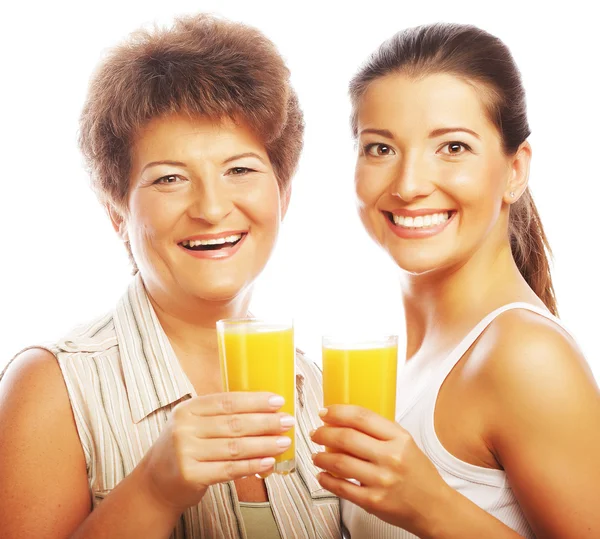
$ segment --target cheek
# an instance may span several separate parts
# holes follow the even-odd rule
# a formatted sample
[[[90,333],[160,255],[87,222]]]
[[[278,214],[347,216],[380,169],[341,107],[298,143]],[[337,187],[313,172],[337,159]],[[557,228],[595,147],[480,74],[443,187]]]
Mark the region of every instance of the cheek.
[[[130,217],[129,226],[130,234],[134,234],[142,243],[154,243],[160,241],[161,238],[168,236],[173,232],[177,221],[177,217],[181,215],[181,209],[182,205],[176,196],[161,193],[154,196],[154,193],[147,196],[142,196],[132,197],[130,204]]]
[[[387,180],[386,175],[383,170],[367,166],[359,163],[356,167],[355,172],[355,190],[359,209],[362,213],[374,209],[375,205],[384,192],[389,182]]]
[[[248,217],[253,225],[258,228],[264,233],[276,235],[278,231],[281,218],[281,201],[279,192],[279,188],[274,179],[273,182],[265,182],[265,184],[243,193],[239,200],[238,205]]]
[[[502,199],[501,178],[502,171],[495,163],[483,162],[474,162],[456,170],[448,172],[442,180],[444,184],[448,185],[450,190],[464,210],[475,210],[479,212],[488,212],[493,208],[499,208]]]
[[[357,207],[360,218],[370,236],[376,239],[381,239],[383,222],[380,218],[380,213],[378,207],[378,202],[385,194],[391,181],[390,177],[391,171],[383,169],[382,167],[373,167],[359,162],[356,167],[355,172],[355,188]]]

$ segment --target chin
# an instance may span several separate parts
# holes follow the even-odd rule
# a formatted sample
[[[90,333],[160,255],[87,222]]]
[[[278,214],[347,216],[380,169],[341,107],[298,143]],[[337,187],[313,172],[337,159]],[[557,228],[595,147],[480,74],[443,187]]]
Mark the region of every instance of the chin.
[[[201,286],[196,285],[187,289],[189,293],[197,299],[211,302],[224,303],[232,301],[247,292],[250,285],[249,283],[231,282],[224,281],[220,282],[215,282],[205,281]]]
[[[429,253],[422,250],[416,250],[412,255],[403,249],[403,253],[395,253],[387,250],[389,255],[397,266],[404,272],[411,275],[417,276],[429,274],[449,268],[452,265],[446,257],[432,256],[434,253]]]

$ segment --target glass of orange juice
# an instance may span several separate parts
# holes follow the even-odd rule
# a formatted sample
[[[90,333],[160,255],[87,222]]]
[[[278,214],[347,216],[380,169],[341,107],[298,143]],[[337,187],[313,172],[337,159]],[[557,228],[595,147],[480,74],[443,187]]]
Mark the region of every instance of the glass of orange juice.
[[[324,406],[335,404],[350,404],[365,407],[390,420],[395,421],[398,336],[392,335],[374,339],[356,340],[346,338],[322,337],[322,353]]]
[[[284,397],[285,403],[280,411],[295,417],[295,353],[293,323],[289,322],[272,322],[254,318],[223,319],[217,322],[218,342],[223,386],[226,391],[259,391],[272,392]],[[282,454],[277,457],[273,472],[285,475],[295,470],[295,429],[293,428],[284,434],[292,439],[292,445]]]

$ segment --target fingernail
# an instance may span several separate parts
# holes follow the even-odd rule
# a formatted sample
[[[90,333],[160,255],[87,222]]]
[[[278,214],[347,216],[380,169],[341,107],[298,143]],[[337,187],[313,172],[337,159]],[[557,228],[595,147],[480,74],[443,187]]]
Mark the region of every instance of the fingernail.
[[[290,446],[292,442],[291,438],[285,436],[277,439],[276,443],[278,447],[282,448],[286,448]]]
[[[316,431],[314,428],[313,431],[312,429],[309,433],[309,436],[312,438]]]
[[[312,453],[311,456],[312,460],[314,461],[318,453]]]
[[[263,458],[260,462],[260,468],[263,470],[270,468],[275,464],[275,458],[271,457],[266,457],[268,458]]]
[[[285,403],[285,399],[281,396],[277,395],[272,395],[268,400],[270,406],[279,408],[280,407]]]
[[[319,410],[318,414],[320,417],[324,417],[328,412],[328,410],[327,408],[323,408]]]
[[[280,422],[282,428],[289,428],[294,426],[295,424],[295,418],[289,415],[288,415],[281,417]]]

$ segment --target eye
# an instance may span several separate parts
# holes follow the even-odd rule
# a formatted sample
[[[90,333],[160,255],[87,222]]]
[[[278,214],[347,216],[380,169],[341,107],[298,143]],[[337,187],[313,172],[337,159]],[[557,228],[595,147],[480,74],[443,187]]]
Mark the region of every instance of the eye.
[[[179,176],[175,175],[167,175],[159,178],[155,181],[152,183],[161,185],[174,184],[182,180]]]
[[[392,155],[395,155],[395,151],[388,145],[383,143],[369,143],[371,144],[366,144],[363,148],[364,153],[370,156],[376,157],[380,157]]]
[[[471,151],[471,147],[466,144],[462,142],[456,141],[452,141],[443,145],[440,149],[441,153],[452,156],[456,155],[460,155],[466,151]]]
[[[232,175],[239,176],[247,174],[251,172],[254,172],[254,169],[252,169],[245,167],[234,167],[230,169],[229,169],[227,173],[227,174]]]

